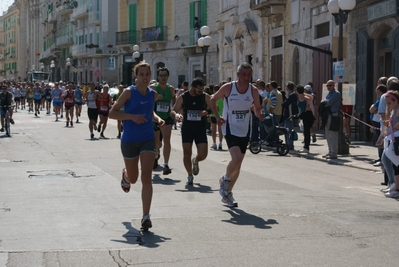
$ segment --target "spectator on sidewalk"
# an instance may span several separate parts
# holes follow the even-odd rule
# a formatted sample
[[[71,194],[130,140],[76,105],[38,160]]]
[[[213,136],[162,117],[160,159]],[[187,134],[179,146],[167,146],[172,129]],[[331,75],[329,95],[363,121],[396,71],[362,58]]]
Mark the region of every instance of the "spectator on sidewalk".
[[[322,157],[329,159],[336,159],[338,151],[338,133],[340,120],[339,111],[341,103],[341,96],[339,92],[335,88],[335,83],[332,79],[327,82],[327,87],[328,93],[325,100],[326,100],[325,108],[329,108],[329,112],[327,122],[325,126],[325,134],[328,146],[328,154]]]
[[[282,121],[285,121],[284,126],[284,127],[288,129],[288,131],[285,138],[286,143],[291,151],[292,150],[294,149],[294,141],[292,137],[291,139],[291,133],[296,125],[295,125],[297,120],[293,118],[289,118],[290,116],[299,114],[298,113],[298,108],[297,103],[298,99],[296,94],[295,91],[295,86],[293,82],[289,81],[286,85],[286,89],[285,87],[287,97],[285,101],[282,103],[283,115]]]

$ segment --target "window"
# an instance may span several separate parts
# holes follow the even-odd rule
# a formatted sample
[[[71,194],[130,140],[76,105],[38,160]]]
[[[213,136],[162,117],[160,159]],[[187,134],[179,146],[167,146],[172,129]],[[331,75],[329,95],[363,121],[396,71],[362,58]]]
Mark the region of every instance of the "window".
[[[278,48],[283,46],[283,40],[282,35],[274,37],[272,39],[272,48]]]
[[[324,37],[329,36],[329,22],[325,22],[327,23],[321,23],[323,24],[316,25],[315,30],[315,39],[321,38]]]
[[[198,38],[199,32],[198,32],[194,30],[194,25],[195,23],[194,18],[197,17],[199,21],[200,27],[206,25],[207,25],[207,11],[206,13],[207,7],[207,1],[205,0],[201,0],[199,1],[194,1],[189,3],[189,10],[190,14],[188,23],[189,27],[190,43],[190,45],[195,45]]]

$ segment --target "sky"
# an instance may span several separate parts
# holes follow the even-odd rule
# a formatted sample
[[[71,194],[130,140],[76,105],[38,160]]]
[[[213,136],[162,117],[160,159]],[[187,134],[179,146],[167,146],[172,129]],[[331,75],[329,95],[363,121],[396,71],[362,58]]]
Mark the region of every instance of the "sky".
[[[13,0],[0,0],[0,15],[2,15],[4,11],[7,11],[8,7],[12,5],[11,4],[15,1]]]

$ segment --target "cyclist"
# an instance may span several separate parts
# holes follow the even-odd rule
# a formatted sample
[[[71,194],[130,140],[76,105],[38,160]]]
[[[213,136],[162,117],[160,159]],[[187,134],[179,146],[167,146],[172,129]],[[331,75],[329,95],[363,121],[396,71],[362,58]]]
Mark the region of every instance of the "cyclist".
[[[4,83],[1,87],[0,100],[0,104],[1,110],[0,108],[1,116],[1,127],[0,131],[3,132],[4,132],[4,121],[7,109],[8,109],[10,116],[10,123],[13,124],[14,124],[14,120],[12,118],[13,111],[12,104],[13,100],[13,96],[8,90],[7,86]]]

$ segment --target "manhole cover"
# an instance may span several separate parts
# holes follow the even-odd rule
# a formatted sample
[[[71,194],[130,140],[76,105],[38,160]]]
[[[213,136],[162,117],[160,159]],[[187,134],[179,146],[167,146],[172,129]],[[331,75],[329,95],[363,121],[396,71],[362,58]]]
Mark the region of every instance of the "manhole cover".
[[[30,178],[51,178],[49,179],[54,178],[58,179],[61,178],[73,178],[75,175],[76,174],[72,171],[67,170],[65,171],[46,170],[44,171],[28,171],[29,176],[27,177]]]

